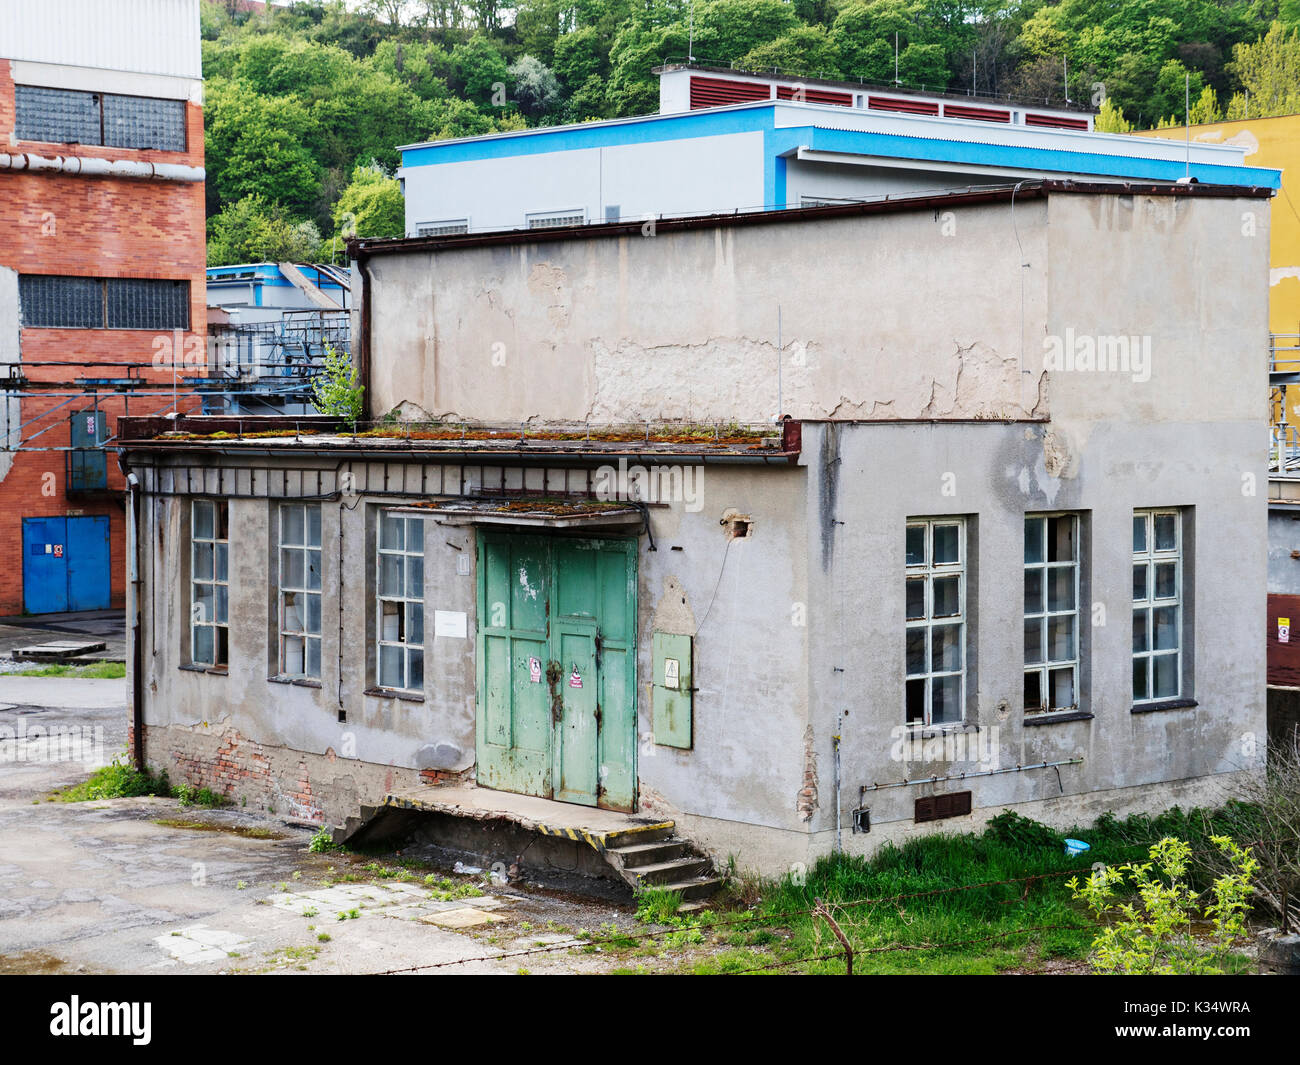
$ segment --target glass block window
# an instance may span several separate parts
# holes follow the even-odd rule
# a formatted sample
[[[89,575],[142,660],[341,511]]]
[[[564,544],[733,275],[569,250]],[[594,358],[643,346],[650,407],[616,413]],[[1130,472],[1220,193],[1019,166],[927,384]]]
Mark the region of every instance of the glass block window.
[[[1181,696],[1181,616],[1182,592],[1181,513],[1176,510],[1136,510],[1133,517],[1133,696],[1135,703],[1176,698]]]
[[[142,279],[107,279],[106,283],[107,328],[160,330],[185,329],[189,328],[189,283],[185,281]]]
[[[423,588],[423,519],[390,512],[380,514],[377,560],[377,679],[380,687],[420,691],[423,687]]]
[[[280,507],[279,587],[280,647],[279,671],[282,676],[321,678],[321,509],[319,505],[286,504]]]
[[[186,151],[185,104],[183,100],[108,94],[20,85],[15,87],[15,134],[21,140],[97,145],[136,149]]]
[[[107,94],[103,98],[103,116],[104,144],[113,147],[178,151],[186,151],[185,103],[181,100]]]
[[[432,237],[465,234],[469,231],[468,219],[461,219],[418,224],[417,234],[422,237]]]
[[[118,278],[108,279],[43,275],[21,275],[19,288],[21,321],[24,328],[93,328],[163,330],[188,329],[190,322],[190,284],[184,280]]]
[[[24,328],[51,327],[74,328],[104,328],[103,282],[93,278],[40,275],[19,275],[19,295],[21,323]]]
[[[15,89],[15,135],[21,140],[97,145],[101,143],[101,110],[100,95],[95,93],[18,85]]]
[[[192,504],[191,543],[191,661],[195,664],[214,666],[228,665],[229,553],[228,505],[225,501],[194,500]]]
[[[1024,710],[1028,714],[1077,709],[1078,703],[1080,621],[1079,616],[1079,520],[1077,514],[1027,515],[1024,524]]]
[[[965,639],[965,522],[961,519],[910,520],[906,527],[906,621],[905,644],[906,676],[906,719],[909,724],[927,725],[959,723],[964,719]]]

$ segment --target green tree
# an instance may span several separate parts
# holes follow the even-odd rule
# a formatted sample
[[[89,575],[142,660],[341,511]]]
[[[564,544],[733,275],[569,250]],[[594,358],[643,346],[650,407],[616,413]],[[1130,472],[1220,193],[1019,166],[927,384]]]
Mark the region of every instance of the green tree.
[[[345,419],[355,424],[363,412],[363,386],[358,385],[358,374],[348,352],[338,350],[327,344],[322,369],[311,381],[316,407],[320,414]]]
[[[356,237],[382,238],[403,236],[405,232],[405,205],[399,181],[389,176],[380,166],[358,166],[353,172],[351,183],[343,190],[333,209],[336,236],[341,238]]]
[[[738,65],[746,69],[757,70],[775,67],[811,76],[836,77],[840,75],[839,47],[823,26],[800,26],[792,29],[773,40],[750,50],[741,60]]]
[[[1300,112],[1300,31],[1293,30],[1288,36],[1281,22],[1274,22],[1264,36],[1254,44],[1238,44],[1233,50],[1233,60],[1229,68],[1249,95],[1251,113],[1260,117]]]
[[[547,66],[534,56],[523,55],[507,69],[513,86],[513,100],[520,110],[529,117],[535,119],[551,110],[559,100],[560,90],[556,76]]]
[[[250,262],[312,261],[320,255],[322,237],[313,222],[297,222],[286,214],[284,208],[257,195],[250,195],[228,205],[208,222],[208,238],[207,255],[209,265],[226,265]]]
[[[1149,100],[1150,114],[1161,116],[1173,116],[1176,120],[1174,124],[1183,125],[1186,116],[1188,84],[1190,79],[1190,100],[1198,100],[1203,90],[1203,77],[1200,72],[1188,72],[1181,61],[1172,59],[1162,64]]]
[[[467,99],[481,106],[494,106],[494,94],[500,100],[499,90],[504,90],[509,81],[509,73],[506,61],[492,40],[482,34],[477,34],[453,49],[450,59],[453,86]]]
[[[305,215],[314,205],[321,184],[321,168],[303,142],[311,123],[307,110],[293,98],[262,96],[241,82],[214,81],[208,85],[205,109],[205,145],[209,171],[209,193],[215,193],[220,204],[232,203],[253,194]]]
[[[1131,131],[1134,127],[1132,123],[1126,119],[1123,110],[1116,105],[1111,99],[1107,98],[1102,104],[1094,121],[1094,127],[1098,132],[1119,133],[1126,133]]]

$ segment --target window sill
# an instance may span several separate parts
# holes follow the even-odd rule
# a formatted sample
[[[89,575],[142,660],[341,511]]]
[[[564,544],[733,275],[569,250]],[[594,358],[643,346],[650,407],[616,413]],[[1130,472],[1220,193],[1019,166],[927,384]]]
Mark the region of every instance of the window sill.
[[[1067,722],[1089,720],[1094,719],[1094,714],[1087,711],[1079,710],[1075,711],[1060,711],[1052,713],[1025,714],[1023,722],[1025,726],[1039,726]]]
[[[267,678],[268,682],[278,684],[295,685],[305,687],[318,689],[322,688],[322,683],[319,679],[301,676],[279,675],[274,675]]]
[[[178,668],[185,671],[195,672],[223,676],[228,676],[228,666],[210,666],[199,664],[181,664]]]
[[[922,739],[935,738],[950,735],[981,732],[980,726],[972,722],[961,722],[948,724],[927,726],[916,723],[910,723],[906,726],[909,730],[909,737]]]
[[[1136,704],[1131,707],[1131,713],[1137,714],[1144,713],[1194,708],[1199,705],[1195,699],[1178,698],[1180,699],[1161,700]]]
[[[418,692],[372,687],[364,690],[363,695],[385,698],[398,699],[405,701],[421,703],[425,701],[424,695]]]

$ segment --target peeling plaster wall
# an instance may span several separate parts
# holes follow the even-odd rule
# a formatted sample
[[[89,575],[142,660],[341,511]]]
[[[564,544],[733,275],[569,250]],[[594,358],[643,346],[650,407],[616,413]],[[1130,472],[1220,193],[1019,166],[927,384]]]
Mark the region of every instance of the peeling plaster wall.
[[[706,465],[696,488],[702,508],[692,513],[679,503],[650,510],[655,551],[643,536],[639,558],[639,709],[641,742],[638,770],[642,790],[660,798],[659,810],[673,816],[685,814],[757,825],[776,831],[807,830],[795,805],[803,780],[802,750],[809,702],[808,629],[802,622],[808,598],[806,563],[809,537],[803,523],[806,477],[795,467],[757,468]],[[694,635],[694,745],[690,751],[652,744],[652,634],[655,630]],[[728,510],[748,515],[753,521],[749,537],[730,540],[720,522]]]
[[[1046,203],[1018,203],[1013,217],[1006,204],[762,225],[377,256],[369,264],[375,278],[372,395],[376,413],[409,401],[426,412],[508,424],[528,421],[769,420],[777,409],[777,307],[782,307],[782,396],[785,414],[862,419],[1012,417],[1043,409],[1037,378],[1021,373],[1022,255],[1046,262]],[[1023,299],[1030,337],[1040,333],[1046,312],[1045,273],[1026,273]]]
[[[474,634],[476,606],[474,576],[457,573],[457,557],[473,550],[473,532],[425,524],[425,674],[429,680],[422,701],[365,694],[373,678],[374,512],[393,501],[363,496],[322,504],[322,676],[319,686],[276,682],[278,643],[275,567],[277,505],[264,499],[230,499],[230,647],[228,676],[181,668],[188,659],[188,497],[147,498],[144,522],[144,579],[147,590],[142,611],[146,724],[159,736],[184,730],[236,734],[251,742],[340,760],[339,777],[349,777],[348,761],[409,770],[437,770],[455,774],[474,765]],[[434,609],[466,612],[469,637],[461,639],[434,636]],[[324,791],[317,795],[330,816],[343,817]],[[150,760],[167,756],[166,746],[146,752]],[[402,468],[390,470],[391,484],[402,485]]]
[[[1004,775],[869,793],[873,835],[846,837],[853,849],[872,848],[881,839],[874,826],[910,821],[919,795],[972,789],[975,808],[1037,802],[1097,790],[1137,787],[1254,769],[1263,750],[1265,645],[1258,624],[1264,615],[1265,505],[1262,496],[1243,497],[1235,471],[1256,459],[1263,417],[1251,423],[1096,424],[1073,477],[1053,477],[1045,467],[1043,426],[1023,425],[804,426],[805,460],[812,480],[824,475],[823,433],[839,432],[833,459],[846,490],[832,502],[809,495],[809,526],[833,529],[833,554],[823,545],[810,559],[810,693],[816,750],[829,761],[832,733],[843,734],[842,816],[847,827],[862,784],[1082,757],[1084,766]],[[919,751],[904,747],[904,527],[908,517],[962,515],[968,517],[968,687],[966,749]],[[1022,700],[1023,516],[1058,509],[1082,514],[1082,701],[1092,720],[1024,726]],[[1131,714],[1131,510],[1149,506],[1184,506],[1187,657],[1184,675],[1196,708]],[[822,800],[812,830],[830,833],[836,808],[822,780]]]

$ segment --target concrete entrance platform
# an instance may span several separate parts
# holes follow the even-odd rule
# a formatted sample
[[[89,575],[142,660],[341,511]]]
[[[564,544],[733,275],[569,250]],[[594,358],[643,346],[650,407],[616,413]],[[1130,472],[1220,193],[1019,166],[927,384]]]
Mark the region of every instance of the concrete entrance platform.
[[[383,805],[392,808],[446,814],[478,821],[507,821],[526,831],[585,842],[598,850],[603,850],[617,841],[630,842],[628,837],[640,834],[672,832],[674,822],[483,788],[470,784],[433,786],[387,795]]]
[[[404,846],[431,846],[447,855],[467,857],[510,881],[529,880],[586,893],[629,899],[635,891],[654,886],[677,894],[686,908],[701,908],[720,885],[710,859],[690,841],[676,836],[675,822],[477,787],[471,784],[431,786],[387,795],[380,806],[366,806],[333,834],[336,842],[354,845],[401,839]]]

